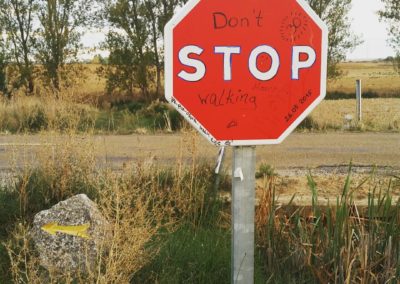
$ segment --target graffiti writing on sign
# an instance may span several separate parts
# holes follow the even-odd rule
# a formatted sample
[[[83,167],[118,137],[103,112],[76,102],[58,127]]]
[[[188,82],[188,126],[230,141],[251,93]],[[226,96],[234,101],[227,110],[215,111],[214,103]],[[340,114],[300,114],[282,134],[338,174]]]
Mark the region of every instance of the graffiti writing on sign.
[[[230,128],[234,128],[238,126],[238,122],[235,120],[233,120],[229,122],[227,126],[228,130]]]
[[[246,17],[240,17],[228,15],[226,13],[222,12],[215,12],[212,14],[213,20],[213,28],[216,30],[224,29],[229,28],[248,28],[254,25],[257,27],[262,27],[263,25],[263,18],[261,10],[257,11],[253,9],[253,15]]]
[[[301,97],[298,101],[298,103],[294,104],[291,108],[289,112],[285,116],[285,122],[287,123],[291,122],[291,121],[294,116],[298,111],[301,108],[298,106],[305,104],[312,95],[312,91],[310,90],[308,90],[306,94]]]
[[[240,104],[247,105],[251,105],[255,110],[257,107],[257,98],[255,95],[251,95],[239,89],[236,93],[231,89],[223,89],[221,92],[217,93],[214,92],[203,95],[199,94],[198,95],[199,100],[202,105],[210,105],[216,107],[223,107],[223,106]]]
[[[300,12],[290,12],[292,13],[284,18],[280,27],[281,38],[285,41],[292,42],[299,39],[304,35],[307,30],[308,26],[308,20],[306,16],[302,13]]]

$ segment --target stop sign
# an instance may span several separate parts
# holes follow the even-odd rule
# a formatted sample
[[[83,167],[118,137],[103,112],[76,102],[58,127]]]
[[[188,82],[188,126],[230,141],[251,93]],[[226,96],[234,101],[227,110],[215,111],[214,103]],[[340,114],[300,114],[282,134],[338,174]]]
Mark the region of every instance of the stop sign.
[[[166,98],[184,117],[208,139],[216,145],[254,145],[279,143],[291,133],[295,128],[317,105],[324,98],[326,91],[327,45],[327,27],[303,0],[190,0],[173,18],[165,28],[165,80]]]

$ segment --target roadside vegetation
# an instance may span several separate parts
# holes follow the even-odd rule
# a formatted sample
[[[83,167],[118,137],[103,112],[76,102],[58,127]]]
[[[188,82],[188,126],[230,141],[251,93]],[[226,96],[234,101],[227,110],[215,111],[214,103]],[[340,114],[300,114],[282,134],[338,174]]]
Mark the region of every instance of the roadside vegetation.
[[[148,133],[161,132],[171,132],[179,130],[186,125],[182,117],[165,102],[155,101],[149,104],[141,102],[134,102],[119,104],[115,104],[111,109],[101,109],[92,105],[66,100],[29,97],[24,97],[20,98],[16,98],[11,102],[7,100],[0,100],[0,133],[6,134],[27,133],[50,132],[54,131],[63,133],[72,128],[82,133],[111,134]]]
[[[177,158],[174,166],[161,168],[152,161],[145,160],[132,164],[126,164],[120,172],[114,172],[106,168],[98,168],[95,163],[93,145],[89,140],[73,139],[74,134],[70,133],[71,139],[67,138],[54,149],[44,149],[37,157],[38,164],[26,163],[23,169],[16,169],[3,184],[0,193],[0,283],[43,283],[47,282],[66,283],[230,283],[230,202],[219,197],[229,193],[231,186],[231,178],[223,172],[216,188],[213,168],[199,160],[192,140],[188,138],[185,147],[192,149],[193,155],[190,161],[183,162]],[[400,221],[398,196],[391,190],[399,187],[400,179],[396,175],[384,181],[372,173],[367,175],[358,183],[351,182],[351,167],[347,178],[342,181],[342,192],[329,204],[319,205],[319,189],[330,190],[319,184],[309,173],[310,206],[296,206],[293,199],[286,204],[277,204],[275,195],[277,178],[272,167],[262,163],[258,171],[259,185],[257,191],[258,203],[256,211],[256,283],[332,283],[336,282],[379,283],[396,283],[400,278],[400,232],[398,225]],[[34,214],[78,193],[85,193],[95,201],[111,225],[112,237],[108,245],[111,249],[102,251],[97,268],[89,272],[64,275],[52,273],[41,267],[30,238],[29,231]],[[368,206],[358,206],[356,197],[359,187],[369,183]]]
[[[83,103],[72,100],[51,99],[34,97],[22,97],[11,100],[0,100],[0,134],[9,134],[55,132],[64,133],[72,128],[81,133],[104,134],[161,133],[171,133],[187,129],[189,125],[180,114],[165,102],[157,100],[150,103],[139,101],[106,103],[106,109],[92,104]],[[358,122],[356,115],[356,99],[348,99],[324,100],[300,125],[296,131],[371,131],[400,132],[400,98],[373,98],[363,100],[362,122]]]

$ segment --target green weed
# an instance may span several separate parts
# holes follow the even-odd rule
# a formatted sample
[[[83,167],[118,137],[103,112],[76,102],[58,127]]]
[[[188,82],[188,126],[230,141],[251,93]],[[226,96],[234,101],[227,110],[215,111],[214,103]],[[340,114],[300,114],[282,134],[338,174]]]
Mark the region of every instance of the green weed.
[[[276,174],[274,169],[271,165],[264,163],[266,162],[262,162],[259,166],[259,167],[255,175],[256,178],[270,178],[277,175]]]

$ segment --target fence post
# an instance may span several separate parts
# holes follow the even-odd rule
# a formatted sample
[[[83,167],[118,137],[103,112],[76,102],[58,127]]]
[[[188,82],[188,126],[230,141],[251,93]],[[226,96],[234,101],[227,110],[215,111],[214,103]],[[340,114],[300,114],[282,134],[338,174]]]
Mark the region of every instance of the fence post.
[[[255,146],[245,146],[241,147],[234,147],[234,152],[232,172],[232,268],[231,283],[238,284],[249,284],[254,283],[254,257],[255,207],[255,171],[256,157]]]
[[[361,80],[359,79],[357,80],[356,81],[356,98],[357,102],[356,103],[357,117],[357,121],[360,122],[361,122],[362,118],[362,87]]]

